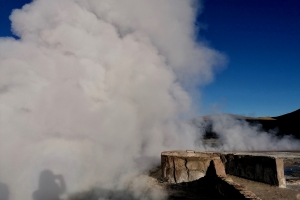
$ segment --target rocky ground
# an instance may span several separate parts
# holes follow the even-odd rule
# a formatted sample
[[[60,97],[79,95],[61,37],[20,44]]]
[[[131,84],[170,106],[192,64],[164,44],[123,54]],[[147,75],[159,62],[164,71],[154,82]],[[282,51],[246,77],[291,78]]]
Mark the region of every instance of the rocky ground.
[[[161,168],[160,167],[156,167],[150,171],[149,176],[150,177],[154,179],[153,181],[167,192],[168,197],[166,198],[169,200],[221,200],[226,199],[220,195],[215,189],[215,188],[210,186],[208,183],[209,181],[204,178],[201,178],[200,180],[187,183],[175,184],[170,184],[162,180]]]
[[[300,199],[300,196],[299,191],[291,189],[292,188],[280,188],[266,184],[253,181],[233,176],[229,175],[230,178],[235,182],[241,185],[245,185],[247,189],[253,192],[259,197],[264,200],[291,200]]]
[[[204,178],[194,182],[178,184],[170,184],[162,180],[161,167],[155,167],[147,174],[142,174],[135,179],[139,180],[146,181],[147,188],[143,187],[141,189],[144,194],[138,195],[134,191],[130,191],[130,189],[121,191],[115,190],[114,191],[101,188],[95,188],[88,191],[77,193],[70,196],[67,200],[225,200],[226,198],[222,197],[215,189],[208,184],[208,180]],[[157,193],[154,196],[153,193]]]
[[[161,167],[159,166],[154,168],[147,173],[141,175],[136,178],[147,182],[147,188],[143,188],[145,193],[152,193],[163,194],[157,196],[157,200],[167,199],[168,200],[221,200],[226,199],[218,193],[214,186],[210,185],[210,181],[205,177],[193,182],[177,184],[169,184],[162,179]],[[289,200],[300,199],[300,158],[285,158],[285,172],[287,180],[287,188],[280,188],[266,184],[253,181],[229,175],[227,176],[230,178],[236,183],[245,186],[247,190],[254,192],[258,197],[264,200],[282,200],[280,199]],[[92,190],[76,194],[70,197],[69,200],[100,200],[104,199],[107,200],[139,200],[143,199],[150,200],[154,200],[148,194],[141,197],[136,197],[136,195],[129,190],[117,191],[119,190],[111,191],[99,188],[94,188]]]
[[[287,188],[280,188],[266,184],[253,181],[229,175],[228,176],[235,182],[241,185],[246,186],[247,190],[254,192],[257,196],[264,200],[282,200],[280,199],[289,200],[300,199],[300,158],[286,158],[284,161],[285,172],[287,180]],[[209,180],[205,180],[205,178],[190,183],[178,184],[173,184],[175,185],[165,183],[160,180],[161,174],[160,168],[156,168],[150,171],[149,176],[157,180],[157,184],[160,185],[167,190],[169,196],[169,200],[181,200],[185,199],[189,200],[204,199],[226,199],[217,193],[212,186],[208,185]]]

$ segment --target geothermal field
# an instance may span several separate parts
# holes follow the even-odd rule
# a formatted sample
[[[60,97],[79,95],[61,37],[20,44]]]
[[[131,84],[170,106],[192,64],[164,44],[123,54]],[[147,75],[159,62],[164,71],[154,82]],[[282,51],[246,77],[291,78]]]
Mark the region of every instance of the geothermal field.
[[[121,0],[35,0],[19,9],[15,9],[10,16],[12,31],[16,37],[0,37],[0,200],[119,200],[208,199],[241,198],[249,195],[259,200],[260,188],[265,188],[263,197],[274,198],[268,192],[286,199],[297,196],[299,171],[299,132],[295,125],[299,122],[299,116],[273,118],[263,122],[259,119],[246,119],[228,115],[212,115],[208,117],[198,117],[200,93],[199,89],[213,80],[215,72],[226,66],[227,57],[209,46],[206,42],[196,41],[195,30],[195,18],[202,6],[201,2],[189,0]],[[260,182],[264,187],[252,186],[249,180]]]

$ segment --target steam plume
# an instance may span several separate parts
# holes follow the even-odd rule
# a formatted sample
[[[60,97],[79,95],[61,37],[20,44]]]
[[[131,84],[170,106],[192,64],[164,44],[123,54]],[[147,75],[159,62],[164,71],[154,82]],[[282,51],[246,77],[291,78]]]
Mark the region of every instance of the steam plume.
[[[30,200],[40,186],[38,181],[46,171],[51,180],[59,177],[65,180],[65,196],[72,193],[89,189],[95,186],[101,187],[104,197],[111,190],[123,191],[130,186],[135,191],[134,199],[162,199],[164,195],[151,190],[148,196],[143,195],[144,180],[132,179],[132,177],[155,164],[161,151],[171,149],[204,149],[197,145],[200,135],[191,127],[179,119],[192,113],[194,103],[188,91],[198,84],[204,84],[212,80],[214,69],[224,62],[224,57],[213,49],[195,41],[194,21],[196,12],[202,6],[191,0],[69,0],[35,0],[19,10],[15,10],[10,17],[13,31],[21,39],[0,38],[0,161],[0,179],[5,188],[9,188],[10,199],[19,200]],[[254,130],[238,136],[240,143],[235,143],[229,139],[238,135],[229,133],[244,132],[243,125],[237,125],[227,120],[216,120],[215,131],[226,133],[221,137],[225,143],[225,149],[242,149],[233,145],[248,145],[247,150],[255,149],[255,140],[268,141],[268,138]],[[291,140],[270,140],[286,146]],[[115,195],[124,197],[122,192]]]
[[[263,131],[259,125],[249,125],[249,123],[243,120],[238,120],[228,115],[212,115],[210,119],[212,122],[212,131],[218,134],[223,145],[220,148],[220,150],[233,151],[267,151],[273,150],[277,151],[286,150],[299,150],[300,142],[294,139],[290,136],[285,136],[281,138],[275,137],[276,133],[276,130],[271,131],[267,132]]]
[[[194,41],[194,22],[196,5],[195,1],[169,0],[121,0],[35,0],[19,10],[15,10],[10,17],[13,31],[20,39],[0,38],[0,90],[1,94],[0,171],[1,181],[10,187],[11,200],[32,199],[32,194],[38,187],[39,174],[45,170],[50,170],[49,174],[62,174],[66,182],[67,194],[87,189],[97,184],[104,188],[122,189],[131,175],[151,166],[151,163],[137,162],[143,157],[157,156],[164,149],[193,148],[197,136],[193,130],[178,119],[191,111],[192,99],[185,89],[197,84],[202,84],[211,80],[213,68],[223,62],[223,57],[215,51]]]

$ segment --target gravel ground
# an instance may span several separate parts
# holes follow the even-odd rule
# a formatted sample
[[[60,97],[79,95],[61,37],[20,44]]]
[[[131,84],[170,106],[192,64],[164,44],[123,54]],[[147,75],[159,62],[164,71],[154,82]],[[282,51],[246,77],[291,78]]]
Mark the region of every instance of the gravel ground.
[[[204,178],[190,183],[174,184],[170,184],[162,180],[161,166],[153,168],[148,174],[141,175],[142,178],[147,180],[148,187],[166,194],[164,199],[171,200],[224,200],[226,199],[217,192],[213,187],[208,184],[209,181]],[[228,175],[233,181],[241,185],[246,186],[247,189],[255,193],[259,197],[264,200],[289,200],[300,199],[300,158],[286,158],[284,162],[285,172],[287,180],[287,188],[280,188],[266,184]],[[76,194],[68,200],[99,200],[103,194],[112,194],[108,199],[115,200],[119,200],[121,196],[124,199],[137,200],[129,191],[109,191],[97,188],[86,192]],[[161,198],[156,199],[161,200]]]
[[[168,196],[167,199],[170,200],[224,200],[227,198],[222,197],[215,189],[207,184],[208,181],[203,178],[193,182],[177,184],[170,184],[162,181],[161,178],[162,176],[161,171],[161,167],[156,167],[150,171],[149,176],[151,178],[153,178],[157,185],[158,185],[166,191]]]
[[[300,198],[300,192],[298,191],[287,188],[280,188],[266,184],[249,180],[237,177],[231,175],[227,175],[235,182],[242,185],[246,186],[247,189],[253,192],[259,197],[264,200],[294,200],[298,198],[299,200]]]

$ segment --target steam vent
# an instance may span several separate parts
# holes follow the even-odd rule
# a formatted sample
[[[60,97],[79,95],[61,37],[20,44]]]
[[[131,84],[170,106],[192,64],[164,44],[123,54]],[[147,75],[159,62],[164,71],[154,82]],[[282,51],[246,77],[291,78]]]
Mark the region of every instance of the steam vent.
[[[191,150],[184,151],[167,151],[161,153],[161,162],[162,176],[163,180],[169,183],[174,184],[193,182],[202,178],[206,178],[206,180],[214,180],[214,187],[218,189],[220,193],[226,194],[224,191],[234,190],[236,191],[246,199],[260,199],[251,191],[246,190],[246,188],[233,181],[229,176],[240,177],[247,180],[251,180],[259,184],[259,182],[279,188],[287,188],[286,180],[284,172],[284,160],[289,159],[291,160],[300,158],[299,152],[199,152]]]

